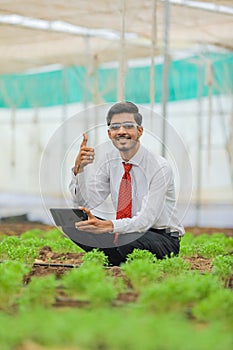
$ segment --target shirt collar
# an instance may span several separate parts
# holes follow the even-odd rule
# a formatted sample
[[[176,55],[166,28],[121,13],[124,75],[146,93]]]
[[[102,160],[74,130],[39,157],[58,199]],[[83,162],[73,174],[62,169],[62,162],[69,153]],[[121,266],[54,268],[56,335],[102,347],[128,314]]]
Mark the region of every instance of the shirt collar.
[[[128,162],[124,161],[126,163],[132,164],[135,166],[140,166],[141,163],[144,156],[145,150],[145,148],[140,144],[138,149],[136,153]],[[118,165],[117,164],[124,162],[120,155],[119,151],[117,149],[113,149],[113,151],[112,152],[108,154],[108,159],[111,163],[113,167]],[[119,162],[116,162],[117,161]]]
[[[127,162],[124,163],[134,164],[132,165],[136,166],[139,166],[142,160],[144,153],[145,150],[143,146],[140,143],[139,148],[135,155]]]

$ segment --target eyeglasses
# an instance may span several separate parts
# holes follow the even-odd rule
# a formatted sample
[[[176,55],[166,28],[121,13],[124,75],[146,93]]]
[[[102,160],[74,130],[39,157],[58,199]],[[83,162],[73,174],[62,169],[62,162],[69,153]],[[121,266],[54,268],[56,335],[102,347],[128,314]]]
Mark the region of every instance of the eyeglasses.
[[[124,122],[122,123],[113,123],[109,125],[109,129],[113,131],[117,131],[118,130],[122,127],[127,130],[133,130],[131,129],[135,128],[139,126],[137,123],[131,122]]]

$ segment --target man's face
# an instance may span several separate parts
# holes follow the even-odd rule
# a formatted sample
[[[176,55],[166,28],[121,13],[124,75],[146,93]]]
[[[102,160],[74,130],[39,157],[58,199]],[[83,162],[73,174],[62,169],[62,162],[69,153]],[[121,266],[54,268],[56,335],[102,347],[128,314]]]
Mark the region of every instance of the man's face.
[[[129,113],[121,113],[113,115],[110,126],[108,132],[109,137],[117,149],[122,152],[126,152],[134,149],[138,145],[138,141],[143,132],[143,126],[137,126],[133,114]],[[126,123],[125,125],[124,127],[124,123]],[[117,128],[117,124],[119,124],[118,126]]]

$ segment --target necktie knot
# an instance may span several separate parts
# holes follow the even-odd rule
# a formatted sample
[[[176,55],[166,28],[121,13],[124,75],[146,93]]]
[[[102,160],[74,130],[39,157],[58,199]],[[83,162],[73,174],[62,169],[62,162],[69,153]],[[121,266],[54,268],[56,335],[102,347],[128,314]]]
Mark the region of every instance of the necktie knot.
[[[132,167],[132,164],[128,164],[127,162],[127,164],[123,162],[123,166],[124,166],[125,173],[129,173]]]

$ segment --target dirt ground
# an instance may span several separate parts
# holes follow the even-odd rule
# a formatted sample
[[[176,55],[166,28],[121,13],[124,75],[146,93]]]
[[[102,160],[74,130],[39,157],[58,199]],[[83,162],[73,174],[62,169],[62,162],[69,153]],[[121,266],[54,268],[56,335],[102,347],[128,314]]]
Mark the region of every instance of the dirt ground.
[[[207,227],[185,227],[185,231],[188,232],[192,233],[194,235],[207,234],[211,234],[209,235],[216,233],[223,233],[228,237],[233,237],[233,227],[231,228],[225,228]]]
[[[40,223],[35,222],[31,222],[25,221],[27,222],[21,222],[11,223],[13,222],[5,223],[0,223],[0,235],[20,235],[25,232],[29,230],[37,228],[46,231],[48,231],[54,228],[54,226],[47,225]],[[204,233],[208,234],[212,234],[217,232],[221,232],[225,234],[227,236],[233,236],[233,227],[231,228],[226,228],[206,227],[185,227],[185,232],[190,232],[195,235],[199,235]]]
[[[11,223],[13,222],[5,223],[0,223],[0,235],[16,236],[17,235],[18,236],[25,232],[29,230],[35,229],[39,229],[44,231],[48,231],[54,228],[54,226],[46,225],[41,223],[31,222],[25,221],[27,222],[21,222]]]

